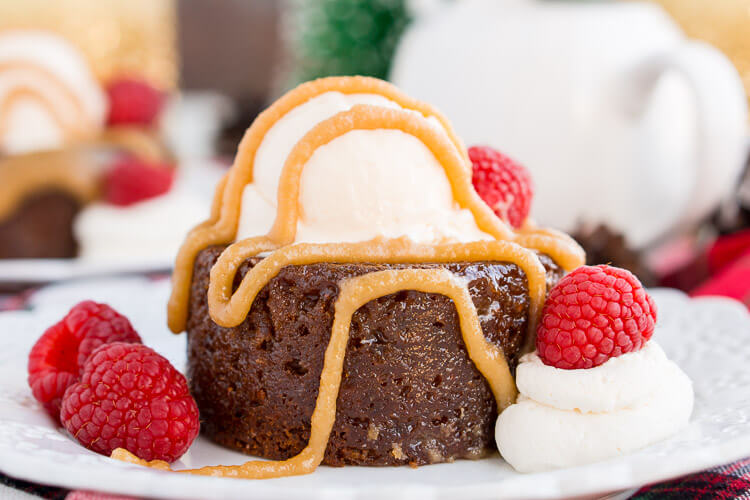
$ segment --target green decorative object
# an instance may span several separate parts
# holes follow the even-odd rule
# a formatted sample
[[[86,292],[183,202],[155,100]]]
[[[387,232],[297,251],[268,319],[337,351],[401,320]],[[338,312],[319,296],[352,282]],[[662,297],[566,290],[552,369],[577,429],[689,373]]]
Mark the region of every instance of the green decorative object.
[[[290,4],[291,27],[290,32],[293,54],[293,66],[291,70],[291,83],[294,84],[320,77],[342,75],[364,75],[387,78],[392,56],[401,34],[411,18],[406,0],[293,0]]]

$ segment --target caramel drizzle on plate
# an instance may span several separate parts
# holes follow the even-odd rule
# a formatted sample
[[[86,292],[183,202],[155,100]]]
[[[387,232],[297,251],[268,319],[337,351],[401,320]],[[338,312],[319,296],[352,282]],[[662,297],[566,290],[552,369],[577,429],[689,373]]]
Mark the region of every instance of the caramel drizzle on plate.
[[[528,337],[531,344],[546,292],[546,273],[534,249],[547,253],[567,270],[583,264],[584,253],[573,240],[564,234],[528,226],[517,233],[501,220],[481,200],[472,187],[465,151],[444,118],[433,110],[406,97],[385,82],[363,77],[343,77],[319,80],[305,84],[283,97],[259,117],[243,138],[233,168],[218,187],[210,219],[197,227],[189,234],[178,255],[173,278],[173,289],[168,309],[170,329],[176,333],[185,329],[190,284],[194,261],[198,253],[209,245],[231,243],[236,234],[242,190],[251,181],[255,152],[269,129],[291,109],[324,92],[373,93],[383,95],[405,108],[419,113],[367,105],[357,105],[316,125],[292,149],[281,172],[276,219],[268,234],[235,242],[225,249],[211,270],[207,297],[211,319],[220,326],[233,327],[244,321],[257,294],[284,266],[317,263],[436,263],[486,261],[510,262],[522,269],[527,278],[530,300]],[[381,238],[355,243],[295,244],[297,224],[300,217],[299,194],[302,170],[317,149],[352,130],[373,130],[378,129],[400,130],[417,138],[428,148],[444,168],[458,206],[471,212],[479,229],[492,236],[493,240],[420,246],[407,238],[387,239]],[[285,461],[250,461],[238,466],[220,466],[181,471],[194,474],[253,479],[261,479],[311,473],[321,463],[335,419],[336,405],[352,314],[367,302],[405,289],[447,296],[453,301],[458,313],[462,335],[470,358],[488,382],[500,412],[515,401],[516,387],[504,353],[486,340],[465,281],[444,269],[399,269],[371,273],[340,281],[331,337],[326,350],[317,401],[311,418],[311,439],[301,453]],[[239,268],[247,259],[265,252],[271,252],[245,275],[237,289],[233,292],[233,281]],[[112,456],[129,462],[164,469],[169,467],[163,461],[146,462],[119,448]],[[444,133],[425,121],[424,116],[435,116],[445,127]]]

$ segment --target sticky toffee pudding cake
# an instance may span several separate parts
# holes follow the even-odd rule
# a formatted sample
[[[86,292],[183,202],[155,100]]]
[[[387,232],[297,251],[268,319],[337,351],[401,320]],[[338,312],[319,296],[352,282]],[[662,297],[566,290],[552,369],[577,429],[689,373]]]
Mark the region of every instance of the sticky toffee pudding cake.
[[[465,148],[441,113],[406,96],[386,82],[364,77],[325,78],[304,84],[282,97],[255,120],[241,143],[232,169],[218,186],[210,219],[190,232],[176,260],[169,310],[170,330],[188,333],[188,378],[201,412],[203,432],[218,443],[271,461],[249,461],[242,465],[207,467],[186,472],[207,475],[259,479],[311,473],[319,465],[421,465],[484,456],[494,448],[492,428],[498,413],[515,401],[514,367],[519,354],[531,349],[535,328],[548,288],[584,261],[583,251],[568,235],[535,227],[531,220],[515,231],[482,202],[471,185],[471,166]],[[146,463],[124,450],[115,450],[113,457],[164,469],[165,463]]]
[[[422,264],[418,266],[357,263],[347,264],[326,263],[284,267],[258,294],[245,321],[233,328],[220,327],[210,319],[206,294],[210,279],[210,270],[225,247],[215,246],[202,250],[196,261],[190,299],[190,314],[187,327],[190,388],[201,409],[204,434],[223,445],[265,458],[286,459],[302,451],[309,439],[309,426],[334,316],[334,306],[339,292],[338,283],[349,278],[383,270],[442,267],[467,281],[486,338],[501,349],[513,367],[526,334],[529,300],[525,276],[516,265],[501,263]],[[494,423],[498,412],[490,389],[469,358],[464,347],[456,309],[445,296],[403,290],[367,303],[353,315],[337,403],[337,415],[323,462],[329,465],[374,465],[423,464],[482,457],[494,447]],[[543,255],[548,286],[553,286],[561,275],[561,269]],[[236,275],[241,280],[260,260],[248,259]]]

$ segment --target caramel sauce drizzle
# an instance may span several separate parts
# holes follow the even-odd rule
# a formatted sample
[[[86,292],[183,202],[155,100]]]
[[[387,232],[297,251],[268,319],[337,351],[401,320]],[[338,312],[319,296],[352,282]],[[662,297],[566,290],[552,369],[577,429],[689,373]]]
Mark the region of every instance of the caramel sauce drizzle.
[[[9,129],[9,117],[13,108],[18,101],[25,99],[33,100],[42,105],[54,120],[64,136],[72,135],[60,110],[55,107],[47,96],[30,87],[20,87],[13,89],[6,94],[0,103],[0,137],[5,137]]]
[[[339,283],[339,295],[335,305],[335,312],[330,341],[326,349],[319,390],[314,411],[311,418],[311,433],[309,443],[298,455],[283,461],[252,460],[238,466],[212,466],[178,472],[203,475],[249,479],[264,479],[312,473],[322,461],[329,437],[335,421],[337,398],[341,380],[352,315],[361,307],[372,300],[403,290],[413,290],[444,295],[453,301],[458,312],[462,335],[469,355],[479,370],[489,382],[499,408],[505,408],[514,401],[516,396],[515,384],[502,351],[484,338],[474,304],[464,281],[445,269],[404,269],[380,271],[344,280]],[[122,460],[163,469],[166,462],[156,461],[151,463],[140,460],[125,450],[117,449],[112,456]]]
[[[231,171],[218,187],[210,219],[195,228],[188,236],[177,257],[168,312],[170,329],[177,334],[185,329],[187,305],[194,261],[198,253],[209,245],[230,243],[235,238],[243,187],[251,181],[255,152],[271,126],[293,108],[324,92],[335,90],[346,93],[375,93],[384,95],[407,109],[419,111],[422,116],[406,111],[366,105],[357,105],[316,125],[292,149],[281,172],[276,220],[268,234],[235,242],[225,249],[211,270],[207,297],[210,317],[220,326],[233,327],[244,321],[257,294],[285,266],[325,262],[336,263],[440,263],[474,261],[502,261],[518,265],[526,275],[530,296],[528,347],[533,344],[533,337],[546,293],[545,269],[533,249],[547,253],[567,270],[583,264],[584,253],[568,235],[548,230],[540,230],[529,224],[517,234],[481,201],[472,186],[465,151],[448,124],[444,135],[430,125],[423,116],[436,116],[441,123],[448,123],[437,112],[404,96],[386,82],[360,77],[326,78],[305,84],[280,99],[259,117],[246,133]],[[443,165],[457,205],[471,212],[479,229],[495,238],[489,241],[419,245],[406,238],[389,239],[379,238],[367,242],[314,244],[294,242],[301,209],[298,202],[302,169],[317,149],[351,130],[398,129],[419,139]],[[445,269],[402,269],[376,272],[340,281],[331,337],[326,350],[317,400],[311,419],[311,438],[303,451],[290,459],[281,461],[253,460],[237,466],[220,466],[181,471],[194,474],[252,479],[262,479],[311,473],[321,463],[335,419],[336,405],[352,314],[367,302],[405,289],[444,295],[452,300],[458,312],[462,335],[470,358],[488,382],[500,412],[515,401],[516,387],[504,353],[486,340],[465,282]],[[239,268],[247,259],[265,252],[271,252],[245,275],[237,289],[233,292],[233,281]],[[134,463],[164,469],[164,461],[146,462],[119,448],[111,456]]]
[[[353,243],[325,243],[319,244],[303,243],[276,248],[266,238],[252,238],[238,242],[225,250],[211,270],[208,297],[212,320],[222,327],[238,326],[246,317],[256,296],[269,281],[285,266],[318,263],[363,263],[374,262],[390,264],[468,262],[480,260],[514,262],[527,274],[531,307],[530,318],[537,316],[546,291],[546,279],[545,270],[534,253],[512,242],[502,241],[482,241],[436,245],[419,245],[404,237],[396,239],[379,239]],[[224,272],[230,268],[236,268],[248,259],[268,250],[272,252],[252,268],[241,282],[237,290],[232,292],[234,273]]]

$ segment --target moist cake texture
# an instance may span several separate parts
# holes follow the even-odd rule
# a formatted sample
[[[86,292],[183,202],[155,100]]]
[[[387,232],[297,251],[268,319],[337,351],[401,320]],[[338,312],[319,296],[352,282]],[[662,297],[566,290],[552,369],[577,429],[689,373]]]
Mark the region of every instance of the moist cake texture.
[[[330,336],[340,280],[386,269],[443,267],[466,279],[486,338],[502,349],[513,367],[526,334],[529,303],[527,278],[516,264],[496,262],[403,265],[323,263],[286,267],[259,292],[245,321],[233,328],[218,327],[210,318],[207,302],[210,270],[225,247],[215,246],[203,250],[195,261],[188,316],[188,376],[192,392],[200,408],[203,432],[214,441],[249,454],[270,459],[287,459],[301,452],[310,436],[310,418],[315,407],[324,355]],[[405,290],[370,302],[356,312],[352,321],[336,415],[323,463],[330,465],[419,465],[451,461],[458,458],[480,458],[494,449],[494,424],[498,413],[491,390],[465,351],[455,305],[445,296]],[[539,256],[547,271],[548,289],[561,278],[562,270],[546,255]],[[251,258],[242,265],[235,279],[235,286],[261,258]]]

